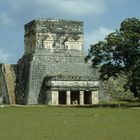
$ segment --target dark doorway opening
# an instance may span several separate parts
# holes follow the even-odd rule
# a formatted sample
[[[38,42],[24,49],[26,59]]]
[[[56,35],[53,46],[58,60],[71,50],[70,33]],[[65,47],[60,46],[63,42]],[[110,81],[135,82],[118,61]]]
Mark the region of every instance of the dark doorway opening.
[[[66,104],[66,91],[59,91],[59,104]]]
[[[89,91],[84,91],[84,104],[91,104],[91,92]]]
[[[71,91],[71,104],[76,104],[74,105],[79,104],[79,94],[80,96],[79,91]]]

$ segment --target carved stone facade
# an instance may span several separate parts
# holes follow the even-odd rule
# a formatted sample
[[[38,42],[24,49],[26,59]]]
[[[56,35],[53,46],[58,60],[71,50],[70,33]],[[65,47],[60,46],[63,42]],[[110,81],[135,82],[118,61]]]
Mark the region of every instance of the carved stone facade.
[[[55,105],[64,104],[68,105],[77,104],[81,105],[88,104],[96,104],[99,102],[98,93],[98,88],[99,84],[97,71],[84,61],[85,55],[83,51],[83,22],[75,21],[62,20],[46,19],[36,19],[25,25],[25,34],[24,38],[25,48],[25,52],[22,58],[18,62],[16,72],[16,103],[23,104],[42,104]]]

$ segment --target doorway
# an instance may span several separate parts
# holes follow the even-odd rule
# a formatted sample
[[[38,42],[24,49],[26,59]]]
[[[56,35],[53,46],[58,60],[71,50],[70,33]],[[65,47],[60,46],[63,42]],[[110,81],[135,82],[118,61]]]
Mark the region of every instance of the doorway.
[[[79,91],[71,91],[71,104],[75,105],[79,104],[79,98],[80,94]]]
[[[91,92],[89,91],[84,91],[84,104],[91,104]]]
[[[61,105],[66,104],[66,91],[59,91],[59,103],[60,105],[63,104]]]

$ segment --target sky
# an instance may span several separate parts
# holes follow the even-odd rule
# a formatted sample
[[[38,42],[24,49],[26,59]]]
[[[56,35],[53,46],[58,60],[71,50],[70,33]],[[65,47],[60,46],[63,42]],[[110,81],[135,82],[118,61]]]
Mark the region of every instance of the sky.
[[[104,39],[106,35],[114,31],[119,28],[121,22],[127,18],[135,17],[136,18],[140,18],[140,12],[139,8],[140,4],[140,0],[0,0],[0,61],[4,63],[10,63],[14,64],[17,63],[18,59],[21,58],[24,52],[24,25],[34,19],[41,18],[49,18],[64,19],[73,20],[84,21],[84,51],[87,52],[89,48],[90,44],[95,44],[100,40]]]

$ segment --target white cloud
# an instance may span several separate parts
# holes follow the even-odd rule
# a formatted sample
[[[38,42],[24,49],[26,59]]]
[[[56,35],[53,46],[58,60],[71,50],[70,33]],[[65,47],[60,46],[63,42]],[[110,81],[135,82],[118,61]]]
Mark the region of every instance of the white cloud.
[[[61,13],[72,16],[81,16],[92,15],[90,14],[95,15],[97,15],[103,13],[106,9],[106,5],[105,0],[55,0],[47,1],[41,0],[43,5],[46,6],[48,5],[46,4],[50,4],[53,8],[53,10],[55,10],[59,12],[60,13]],[[44,3],[45,1],[45,5]]]
[[[82,20],[85,18],[86,19],[92,19],[93,17],[101,15],[105,13],[108,9],[110,4],[108,3],[123,3],[120,1],[127,1],[125,0],[119,0],[116,2],[108,0],[7,0],[3,1],[0,1],[0,3],[1,7],[7,7],[5,8],[1,8],[0,10],[0,24],[7,25],[13,25],[14,22],[15,24],[15,26],[18,22],[22,23],[26,21],[28,22],[29,21],[32,19],[37,18],[43,18],[41,17],[47,18],[45,17],[52,18],[64,18]]]
[[[8,0],[4,2],[6,6],[7,5],[11,5],[8,7],[10,7],[6,12],[7,16],[4,17],[13,17],[15,20],[20,19],[20,20],[32,18],[42,17],[51,17],[49,16],[56,18],[54,17],[61,18],[72,18],[76,17],[77,18],[82,17],[86,17],[95,16],[101,14],[102,14],[106,11],[107,7],[106,0],[28,0],[30,1],[24,0]]]
[[[107,35],[115,30],[111,29],[110,29],[106,27],[100,27],[99,29],[95,30],[94,30],[91,32],[86,34],[85,37],[85,50],[86,52],[91,44],[95,44],[98,43],[98,42],[103,40],[106,36]]]
[[[3,51],[4,50],[0,50],[0,62],[5,63],[6,63],[10,60],[11,54]]]

